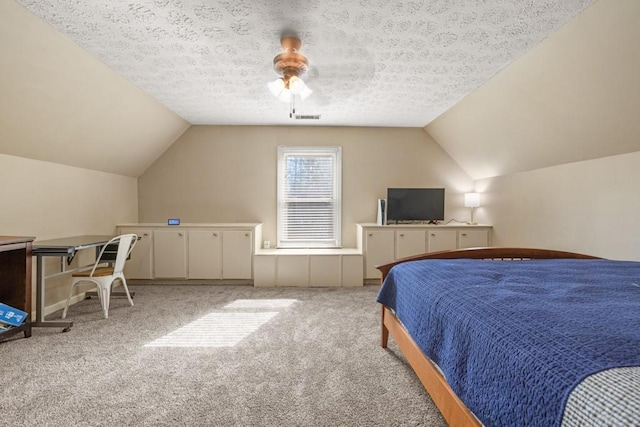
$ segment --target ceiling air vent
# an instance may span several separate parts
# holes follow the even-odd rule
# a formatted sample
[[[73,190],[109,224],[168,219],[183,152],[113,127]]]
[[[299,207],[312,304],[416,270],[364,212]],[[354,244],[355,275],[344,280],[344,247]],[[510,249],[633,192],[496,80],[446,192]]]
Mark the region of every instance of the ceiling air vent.
[[[294,115],[293,117],[298,120],[319,120],[321,116],[319,115]]]

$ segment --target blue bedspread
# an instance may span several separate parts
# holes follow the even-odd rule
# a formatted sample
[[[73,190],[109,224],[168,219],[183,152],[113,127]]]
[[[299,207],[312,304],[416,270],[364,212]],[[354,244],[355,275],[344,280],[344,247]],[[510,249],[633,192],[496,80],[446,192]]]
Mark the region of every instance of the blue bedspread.
[[[378,294],[377,301],[391,308],[425,354],[441,368],[453,390],[486,426],[559,426],[564,406],[572,389],[588,375],[616,366],[640,366],[640,263],[603,260],[570,260],[488,261],[459,259],[455,260],[428,260],[405,263],[392,268]]]

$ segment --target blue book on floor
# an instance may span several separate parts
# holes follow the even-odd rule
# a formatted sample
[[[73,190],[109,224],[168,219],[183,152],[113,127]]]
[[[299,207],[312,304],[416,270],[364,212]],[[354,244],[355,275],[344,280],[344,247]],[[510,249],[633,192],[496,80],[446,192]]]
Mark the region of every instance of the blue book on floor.
[[[8,325],[15,326],[20,326],[24,321],[29,314],[25,312],[0,302],[0,322]]]

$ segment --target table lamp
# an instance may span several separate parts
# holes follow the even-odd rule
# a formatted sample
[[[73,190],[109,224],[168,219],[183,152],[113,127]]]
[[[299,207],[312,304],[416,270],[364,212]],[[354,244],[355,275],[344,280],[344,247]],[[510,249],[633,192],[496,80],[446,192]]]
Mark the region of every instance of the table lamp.
[[[470,212],[470,220],[469,225],[478,225],[474,220],[474,208],[481,206],[480,205],[479,201],[479,193],[473,192],[471,193],[465,193],[464,202],[465,207],[469,207],[471,211]]]

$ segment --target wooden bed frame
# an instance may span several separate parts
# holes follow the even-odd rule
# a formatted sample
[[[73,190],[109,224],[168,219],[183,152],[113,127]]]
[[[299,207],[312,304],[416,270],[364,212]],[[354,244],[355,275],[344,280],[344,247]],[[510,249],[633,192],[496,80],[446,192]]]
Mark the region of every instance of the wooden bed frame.
[[[382,306],[382,324],[381,347],[387,348],[389,334],[393,337],[405,357],[449,425],[458,427],[475,426],[483,425],[453,391],[438,369],[421,350],[389,307]],[[516,248],[472,248],[458,250],[435,252],[404,258],[387,264],[376,266],[382,273],[383,282],[392,267],[398,264],[411,261],[429,259],[456,259],[460,258],[492,260],[515,260],[568,258],[575,259],[600,259],[597,257],[569,252],[540,249]]]

